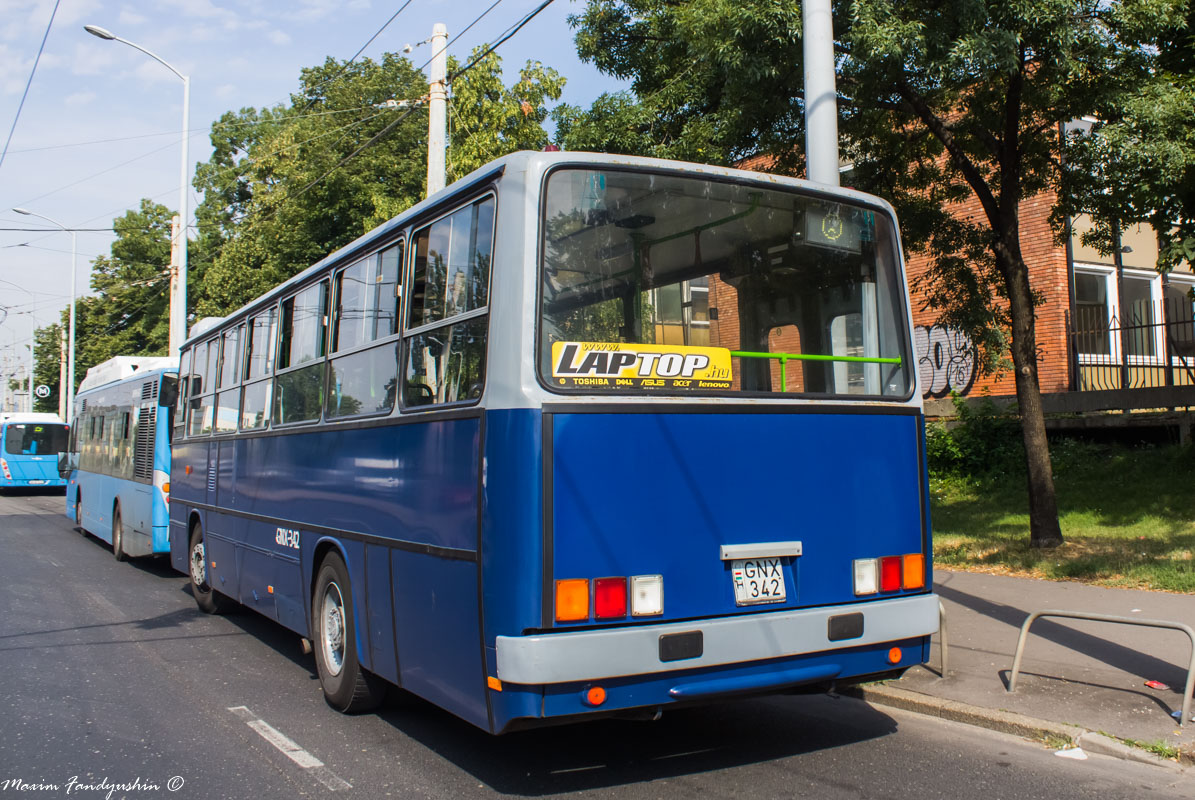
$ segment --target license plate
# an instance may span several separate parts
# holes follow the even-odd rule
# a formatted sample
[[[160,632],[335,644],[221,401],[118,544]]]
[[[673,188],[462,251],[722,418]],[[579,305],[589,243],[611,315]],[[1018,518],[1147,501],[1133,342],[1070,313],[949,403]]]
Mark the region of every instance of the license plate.
[[[739,559],[731,561],[731,574],[734,588],[736,604],[740,606],[784,602],[786,598],[786,587],[780,558],[757,558],[755,559]]]
[[[44,480],[30,480],[29,483],[31,485],[42,485],[46,483],[46,481]]]

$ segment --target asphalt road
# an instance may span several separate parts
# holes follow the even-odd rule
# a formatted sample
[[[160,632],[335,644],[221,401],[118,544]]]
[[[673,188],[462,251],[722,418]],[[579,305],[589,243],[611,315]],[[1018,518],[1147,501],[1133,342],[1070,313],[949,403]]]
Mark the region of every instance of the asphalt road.
[[[161,559],[117,563],[107,545],[78,533],[64,515],[62,495],[0,495],[0,795],[30,798],[276,798],[341,796],[416,798],[576,795],[627,798],[925,798],[1046,799],[1191,798],[1190,778],[1158,767],[1091,756],[1087,761],[1062,760],[1041,745],[971,727],[880,708],[845,698],[787,696],[669,712],[656,722],[606,721],[492,737],[419,700],[395,701],[379,713],[346,718],[324,704],[311,657],[301,655],[297,637],[250,611],[214,618],[197,612],[185,579]]]

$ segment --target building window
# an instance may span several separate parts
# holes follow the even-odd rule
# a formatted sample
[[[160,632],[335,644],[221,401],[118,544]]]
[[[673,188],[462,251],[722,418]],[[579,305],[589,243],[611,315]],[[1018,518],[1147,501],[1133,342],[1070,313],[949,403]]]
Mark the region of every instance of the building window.
[[[1112,353],[1109,329],[1112,317],[1109,297],[1114,296],[1114,292],[1109,292],[1110,273],[1075,272],[1075,296],[1076,302],[1074,326],[1077,350],[1081,356],[1096,357],[1110,357]]]

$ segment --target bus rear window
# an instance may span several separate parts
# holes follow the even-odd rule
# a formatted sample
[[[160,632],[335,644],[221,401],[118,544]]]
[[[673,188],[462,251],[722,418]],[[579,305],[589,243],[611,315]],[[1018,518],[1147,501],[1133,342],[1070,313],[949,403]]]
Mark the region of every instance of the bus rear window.
[[[11,424],[6,427],[4,439],[4,452],[9,455],[35,455],[56,454],[67,450],[68,430],[65,425],[55,424]]]
[[[561,169],[549,174],[545,204],[539,366],[544,383],[559,391],[851,395],[905,399],[911,394],[911,369],[895,230],[887,214],[830,198],[673,175],[611,170]]]

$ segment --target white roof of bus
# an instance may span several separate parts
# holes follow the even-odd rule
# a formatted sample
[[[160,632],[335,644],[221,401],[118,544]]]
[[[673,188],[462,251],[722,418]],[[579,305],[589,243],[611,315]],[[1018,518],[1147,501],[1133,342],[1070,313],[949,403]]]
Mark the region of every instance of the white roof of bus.
[[[53,413],[27,412],[0,412],[0,422],[5,423],[52,423],[63,424],[63,420],[58,415]]]
[[[78,393],[128,378],[137,373],[173,367],[177,367],[177,359],[169,357],[159,357],[117,356],[90,368],[78,388]]]

